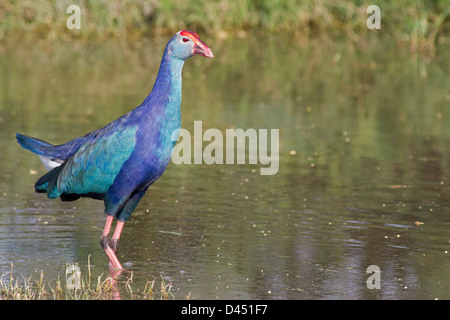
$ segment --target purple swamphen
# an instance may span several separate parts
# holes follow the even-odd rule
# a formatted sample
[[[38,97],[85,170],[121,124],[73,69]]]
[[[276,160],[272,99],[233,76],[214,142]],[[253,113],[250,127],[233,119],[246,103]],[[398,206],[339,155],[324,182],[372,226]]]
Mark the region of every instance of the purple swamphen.
[[[194,55],[213,57],[212,50],[193,32],[182,30],[175,34],[169,41],[165,49],[158,74],[152,91],[146,98],[141,105],[102,128],[61,145],[52,145],[44,141],[20,134],[16,135],[18,143],[23,147],[37,154],[49,172],[36,181],[35,188],[36,192],[44,192],[52,199],[59,197],[64,201],[72,201],[82,197],[88,197],[104,201],[107,218],[100,242],[113,268],[123,269],[116,255],[119,239],[125,222],[129,217],[151,184],[159,178],[169,163],[175,142],[172,133],[181,127],[181,116],[180,112],[182,79],[181,74],[185,60]],[[116,228],[111,239],[108,237],[114,217],[117,221]]]

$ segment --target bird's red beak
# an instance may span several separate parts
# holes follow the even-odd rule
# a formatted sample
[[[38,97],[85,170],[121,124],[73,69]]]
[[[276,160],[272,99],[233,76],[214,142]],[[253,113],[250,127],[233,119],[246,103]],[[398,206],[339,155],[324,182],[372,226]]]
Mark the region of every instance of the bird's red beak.
[[[204,43],[200,41],[196,42],[193,48],[194,50],[193,54],[194,53],[196,55],[201,55],[201,56],[213,58],[214,56],[210,48]]]

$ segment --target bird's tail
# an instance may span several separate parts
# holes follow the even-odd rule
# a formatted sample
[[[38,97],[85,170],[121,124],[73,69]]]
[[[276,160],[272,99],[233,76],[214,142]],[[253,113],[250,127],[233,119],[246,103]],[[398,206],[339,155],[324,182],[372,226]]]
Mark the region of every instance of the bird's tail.
[[[35,191],[42,193],[46,192],[49,198],[55,198],[60,197],[62,201],[72,201],[81,197],[83,195],[73,194],[65,194],[58,191],[58,178],[66,163],[64,159],[60,159],[57,154],[59,146],[55,146],[42,140],[17,133],[16,136],[17,142],[24,148],[29,150],[38,155],[46,168],[50,171],[44,175],[35,183]]]
[[[29,150],[38,155],[40,159],[44,165],[48,170],[52,170],[52,169],[61,165],[65,161],[57,155],[57,146],[55,146],[42,140],[28,136],[17,133],[16,138],[17,142],[24,148]]]
[[[24,148],[29,150],[38,155],[45,156],[49,156],[49,155],[54,148],[55,146],[42,140],[28,136],[17,133],[16,135],[16,139],[19,144]]]

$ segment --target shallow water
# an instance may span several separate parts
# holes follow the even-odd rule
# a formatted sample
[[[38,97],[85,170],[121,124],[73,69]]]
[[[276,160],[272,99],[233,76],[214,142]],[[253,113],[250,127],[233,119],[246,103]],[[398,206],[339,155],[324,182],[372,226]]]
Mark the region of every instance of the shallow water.
[[[173,285],[174,298],[220,299],[450,299],[450,291],[449,140],[450,85],[448,45],[439,47],[435,58],[416,55],[385,40],[374,37],[354,43],[314,40],[307,42],[257,38],[219,40],[205,39],[214,52],[215,59],[192,58],[186,62],[183,74],[182,126],[192,132],[194,120],[202,120],[204,128],[280,129],[280,160],[278,173],[270,176],[260,175],[261,164],[251,165],[170,165],[160,180],[153,185],[125,226],[119,247],[118,258],[133,275],[133,288],[144,290],[146,281],[161,277]],[[166,39],[134,43],[102,42],[2,43],[0,54],[0,273],[9,274],[13,262],[13,275],[39,278],[42,269],[46,282],[65,277],[66,263],[78,263],[84,277],[87,273],[88,256],[94,278],[107,273],[107,259],[98,243],[105,220],[102,202],[86,199],[64,203],[33,192],[33,184],[45,170],[36,156],[18,146],[14,139],[15,132],[32,135],[56,144],[62,143],[105,125],[141,102],[151,89]],[[367,267],[375,265],[381,269],[380,289],[369,289]],[[124,289],[120,297],[130,298]],[[129,272],[120,277],[126,281]]]

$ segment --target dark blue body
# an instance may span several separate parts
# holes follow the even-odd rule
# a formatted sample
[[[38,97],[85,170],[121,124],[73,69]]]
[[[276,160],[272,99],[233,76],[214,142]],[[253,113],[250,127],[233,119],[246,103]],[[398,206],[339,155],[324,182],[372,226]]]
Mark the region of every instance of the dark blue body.
[[[63,200],[74,200],[82,196],[105,200],[105,213],[114,216],[117,220],[126,221],[150,185],[160,177],[169,163],[174,143],[171,134],[181,126],[180,104],[181,100],[181,75],[184,59],[175,57],[169,47],[174,36],[167,45],[153,90],[140,106],[100,129],[62,145],[54,146],[41,140],[17,134],[17,140],[24,147],[41,156],[63,162],[60,166],[55,168],[39,179],[35,186],[37,191],[47,193],[50,198],[59,197]]]

